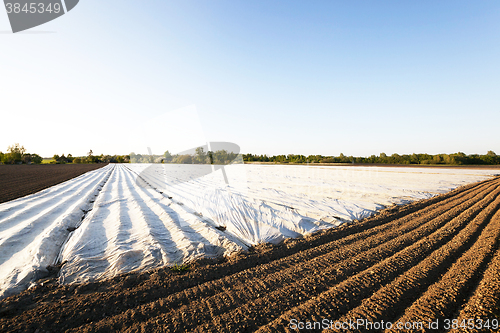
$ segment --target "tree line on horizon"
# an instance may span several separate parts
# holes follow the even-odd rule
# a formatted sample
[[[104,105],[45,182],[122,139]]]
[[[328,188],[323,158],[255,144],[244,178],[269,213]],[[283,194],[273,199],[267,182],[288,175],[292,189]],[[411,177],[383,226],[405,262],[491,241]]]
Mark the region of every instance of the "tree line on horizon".
[[[43,162],[43,158],[37,154],[27,153],[25,148],[18,143],[16,143],[8,147],[7,153],[0,152],[0,164],[39,164]]]
[[[105,154],[98,155],[94,155],[90,153],[86,156],[74,157],[69,153],[66,157],[64,154],[60,156],[55,154],[52,159],[54,160],[49,163],[56,164],[61,164],[72,163],[76,164],[93,163],[130,163],[130,155],[103,155]]]
[[[203,147],[197,147],[192,154],[171,154],[168,150],[162,155],[147,155],[135,154],[134,152],[130,153],[130,159],[131,163],[159,163],[182,164],[213,164],[226,165],[235,162],[243,163],[238,153],[230,152],[226,150],[209,151],[205,152]]]
[[[60,164],[73,163],[77,164],[84,163],[130,163],[130,155],[104,155],[102,154],[97,156],[93,154],[91,149],[87,155],[87,156],[74,157],[69,153],[66,157],[65,154],[60,155],[54,154],[49,164]],[[0,151],[0,164],[41,164],[44,160],[40,155],[27,153],[25,148],[18,143],[12,144],[14,145],[9,146],[5,154]]]
[[[500,164],[500,156],[490,150],[484,155],[475,154],[467,155],[461,152],[450,154],[438,154],[434,155],[428,154],[406,154],[400,155],[396,153],[389,156],[382,152],[379,156],[373,155],[369,157],[362,157],[346,156],[342,153],[338,156],[308,155],[310,156],[292,154],[284,155],[273,155],[273,156],[249,154],[243,154],[243,160],[246,162],[263,162],[286,163],[341,163],[394,164],[409,164],[438,165],[442,164],[449,165],[496,165]]]
[[[309,156],[292,154],[267,156],[268,155],[246,154],[240,155],[236,153],[223,150],[205,152],[203,147],[197,147],[192,154],[171,154],[168,150],[162,155],[144,155],[132,153],[128,155],[94,155],[91,149],[86,156],[74,157],[70,154],[54,155],[50,163],[55,164],[76,163],[162,163],[185,164],[224,164],[250,162],[293,163],[326,163],[391,164],[454,165],[500,165],[500,156],[490,150],[485,155],[473,154],[467,155],[462,152],[451,154],[406,154],[400,155],[396,153],[389,156],[382,152],[379,156],[362,157],[346,156],[342,153],[338,156],[309,155]],[[37,154],[27,153],[24,147],[17,143],[8,147],[7,153],[0,152],[0,164],[42,164],[43,158]]]

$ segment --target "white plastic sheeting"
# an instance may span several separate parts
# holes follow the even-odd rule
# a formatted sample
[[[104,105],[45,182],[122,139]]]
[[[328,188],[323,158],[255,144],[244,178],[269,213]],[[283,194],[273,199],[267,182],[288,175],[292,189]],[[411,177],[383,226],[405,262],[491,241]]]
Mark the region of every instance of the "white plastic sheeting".
[[[104,167],[35,194],[0,205],[0,298],[24,289],[37,278],[47,273],[46,267],[57,262],[65,262],[59,274],[61,283],[81,282],[106,278],[122,273],[189,261],[202,257],[215,257],[232,253],[261,242],[278,242],[287,237],[295,237],[340,224],[349,220],[360,219],[387,205],[400,204],[446,192],[461,185],[486,179],[496,170],[471,170],[463,169],[319,166],[231,165],[222,169],[206,165],[127,164]],[[67,228],[80,227],[70,234]]]
[[[120,273],[148,269],[160,266],[177,264],[203,257],[214,258],[247,248],[240,240],[215,228],[211,221],[198,214],[188,206],[175,202],[165,194],[148,186],[141,186],[136,183],[137,175],[124,165],[117,165],[109,180],[103,188],[91,212],[87,215],[82,224],[73,234],[62,250],[61,261],[67,261],[60,272],[60,281],[64,283],[79,282],[112,277]]]
[[[134,164],[126,166],[141,176],[143,186],[152,186],[167,193],[174,201],[182,203],[212,220],[216,224],[227,227],[227,231],[233,234],[249,245],[265,242],[276,243],[287,237],[295,237],[341,224],[346,221],[361,219],[386,206],[406,203],[415,200],[428,198],[440,193],[444,193],[461,185],[485,179],[495,171],[489,170],[475,170],[463,169],[325,166],[242,165],[236,164],[224,168],[226,178],[220,169],[208,174],[210,166],[184,165],[157,165]]]
[[[23,290],[34,280],[47,274],[47,266],[54,264],[62,246],[68,237],[71,229],[77,227],[88,209],[92,207],[92,202],[109,175],[113,167],[108,166],[101,169],[89,172],[73,179],[26,197],[0,204],[0,298]]]

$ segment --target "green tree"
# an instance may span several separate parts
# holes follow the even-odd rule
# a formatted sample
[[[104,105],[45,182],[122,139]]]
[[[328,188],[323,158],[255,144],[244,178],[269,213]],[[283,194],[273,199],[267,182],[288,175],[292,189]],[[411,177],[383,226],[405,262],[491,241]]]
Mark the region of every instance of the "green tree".
[[[130,162],[133,163],[138,163],[138,159],[137,155],[133,152],[132,152],[129,154],[130,158]]]
[[[43,160],[43,158],[37,154],[31,154],[31,162],[35,164],[41,164]]]
[[[16,143],[13,145],[8,147],[7,159],[8,163],[17,163],[22,162],[22,158],[25,153],[26,153],[26,149],[18,143]]]
[[[192,156],[188,154],[184,155],[182,155],[178,157],[178,163],[185,164],[192,164]]]
[[[27,153],[22,156],[22,163],[27,164],[31,164],[32,161],[31,154]]]
[[[87,160],[86,158],[87,163],[94,163],[94,162],[96,158],[97,157],[93,156],[93,152],[91,148],[90,150],[87,154]]]
[[[169,162],[172,161],[173,156],[171,154],[168,150],[166,152],[165,150],[164,156],[164,160],[165,162]]]
[[[482,164],[486,164],[490,165],[499,164],[500,162],[500,157],[494,152],[490,150],[491,151],[488,151],[486,155],[483,155],[479,156],[480,163]]]
[[[462,152],[458,152],[458,153],[452,155],[457,163],[457,164],[461,165],[463,164],[467,164],[467,156],[466,154]]]
[[[206,162],[206,154],[204,151],[203,147],[197,147],[195,151],[196,151],[196,155],[195,159],[196,163],[203,164],[207,163]]]
[[[433,164],[439,164],[443,163],[443,160],[441,156],[439,155],[434,155],[433,160]]]
[[[26,149],[18,143],[16,143],[13,145],[8,147],[9,154],[10,153],[14,153],[18,154],[23,155],[26,153]]]

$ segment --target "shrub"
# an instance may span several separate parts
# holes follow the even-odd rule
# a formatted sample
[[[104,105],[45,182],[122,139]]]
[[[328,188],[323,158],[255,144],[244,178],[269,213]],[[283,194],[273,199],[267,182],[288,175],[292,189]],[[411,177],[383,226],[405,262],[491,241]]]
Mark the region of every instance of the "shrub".
[[[32,160],[31,158],[31,154],[24,154],[21,159],[22,161],[22,163],[27,164],[31,164]]]
[[[178,163],[185,164],[192,164],[192,157],[190,155],[186,154],[187,155],[182,155],[178,157]]]
[[[31,162],[35,164],[41,164],[43,160],[43,158],[37,154],[31,154]]]

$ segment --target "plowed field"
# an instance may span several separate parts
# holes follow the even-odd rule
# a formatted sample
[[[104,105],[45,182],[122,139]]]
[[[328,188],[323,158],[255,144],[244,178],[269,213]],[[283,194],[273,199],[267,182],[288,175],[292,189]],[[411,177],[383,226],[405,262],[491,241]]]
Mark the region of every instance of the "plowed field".
[[[96,332],[122,331],[137,332],[254,332],[307,331],[308,326],[319,332],[326,328],[342,332],[459,332],[496,332],[500,313],[500,178],[493,179],[462,187],[443,195],[386,210],[363,221],[324,231],[302,239],[288,240],[278,245],[261,245],[217,263],[197,262],[186,272],[175,272],[166,267],[145,273],[122,275],[103,282],[57,286],[56,279],[49,279],[22,293],[0,301],[0,329],[4,331],[41,332],[45,331]]]
[[[103,167],[108,164],[49,164],[45,165],[0,165],[0,203],[6,202],[12,200],[34,193],[71,179],[89,171]]]

